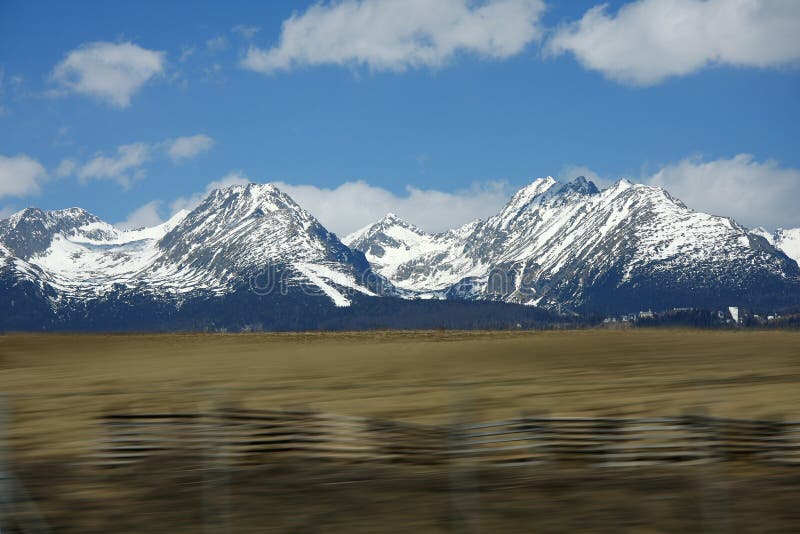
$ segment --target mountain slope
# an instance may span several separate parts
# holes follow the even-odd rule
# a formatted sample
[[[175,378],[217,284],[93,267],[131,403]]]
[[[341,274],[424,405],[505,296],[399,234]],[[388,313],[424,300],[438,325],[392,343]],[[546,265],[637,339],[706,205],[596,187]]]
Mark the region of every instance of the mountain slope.
[[[460,247],[463,240],[465,229],[436,234],[428,234],[391,213],[379,221],[345,237],[342,241],[353,249],[362,251],[374,269],[387,278],[395,280],[397,287],[409,290],[415,290],[425,283],[428,273],[424,266],[439,263],[454,253],[451,249]],[[470,223],[463,228],[471,228]]]
[[[765,238],[771,244],[791,258],[800,264],[800,228],[788,229],[779,228],[776,232],[772,233],[760,227],[751,231],[751,233]]]
[[[660,188],[635,184],[623,180],[603,191],[582,177],[562,186],[550,177],[538,180],[518,192],[499,214],[448,234],[451,240],[432,240],[441,246],[432,251],[430,245],[403,248],[404,263],[389,266],[376,262],[374,267],[398,286],[430,294],[443,294],[450,298],[491,299],[545,306],[566,311],[619,312],[676,307],[718,307],[727,303],[788,305],[800,301],[800,273],[797,266],[763,239],[753,235],[730,219],[694,212]],[[392,228],[383,228],[379,233],[367,228],[361,240],[347,241],[361,251],[371,251],[377,242],[386,256],[395,257],[398,253],[384,241],[376,242],[376,236],[392,234]]]
[[[775,235],[775,246],[784,252],[788,256],[800,264],[800,228],[796,228],[792,229],[778,229]]]
[[[214,191],[193,212],[181,212],[159,226],[124,232],[79,208],[49,212],[27,208],[0,222],[0,271],[9,290],[24,280],[39,287],[57,313],[93,299],[139,299],[145,297],[178,304],[189,295],[221,295],[239,291],[271,292],[287,297],[291,294],[323,299],[337,306],[349,306],[351,292],[372,295],[392,289],[379,277],[375,276],[361,253],[350,250],[286,195],[270,185],[252,184]]]
[[[384,291],[383,281],[373,275],[363,255],[348,248],[288,196],[271,185],[250,184],[214,191],[178,225],[157,243],[161,252],[149,275],[153,280],[165,281],[174,277],[177,270],[188,274],[187,285],[217,288],[252,282],[260,284],[260,290],[293,288],[305,291],[321,291],[338,305],[348,305],[347,291],[354,291],[369,295]]]
[[[293,329],[364,325],[391,327],[396,324],[461,327],[496,325],[496,312],[515,324],[537,324],[575,313],[624,313],[650,308],[658,310],[676,307],[718,308],[734,305],[770,310],[800,306],[800,266],[777,247],[793,252],[798,232],[782,230],[774,235],[758,230],[749,231],[730,219],[694,212],[660,188],[621,181],[602,191],[583,177],[562,185],[548,176],[521,189],[497,215],[447,232],[431,235],[391,214],[344,239],[350,248],[282,192],[270,185],[251,184],[214,191],[191,212],[182,212],[157,227],[122,231],[79,208],[46,212],[30,207],[0,222],[0,329],[282,329]],[[458,301],[452,304],[414,304],[418,298]],[[516,307],[500,303],[528,304],[540,309]]]

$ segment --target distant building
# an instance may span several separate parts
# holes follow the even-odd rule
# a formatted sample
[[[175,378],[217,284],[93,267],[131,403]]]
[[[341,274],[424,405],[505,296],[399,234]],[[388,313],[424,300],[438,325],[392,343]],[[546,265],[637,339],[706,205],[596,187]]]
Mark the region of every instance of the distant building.
[[[728,310],[730,316],[734,323],[738,324],[740,319],[739,311],[739,307],[729,307]]]
[[[641,319],[650,318],[654,318],[654,314],[651,309],[647,311],[640,311],[639,314],[639,318]]]

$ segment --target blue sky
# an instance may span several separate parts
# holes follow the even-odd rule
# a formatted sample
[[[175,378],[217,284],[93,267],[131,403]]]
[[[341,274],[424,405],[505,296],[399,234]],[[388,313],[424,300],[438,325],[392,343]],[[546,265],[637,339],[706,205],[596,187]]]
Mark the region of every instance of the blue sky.
[[[518,187],[546,174],[567,180],[582,172],[604,184],[621,177],[664,186],[692,207],[736,218],[748,226],[800,226],[800,14],[800,2],[741,0],[648,0],[597,7],[597,2],[542,2],[538,0],[345,1],[333,2],[194,2],[47,2],[2,0],[0,10],[0,214],[33,205],[50,210],[79,205],[113,223],[150,224],[194,203],[212,186],[242,181],[277,182],[335,232],[346,233],[392,210],[430,230],[439,230],[490,214]],[[675,28],[663,21],[671,17],[682,22]]]

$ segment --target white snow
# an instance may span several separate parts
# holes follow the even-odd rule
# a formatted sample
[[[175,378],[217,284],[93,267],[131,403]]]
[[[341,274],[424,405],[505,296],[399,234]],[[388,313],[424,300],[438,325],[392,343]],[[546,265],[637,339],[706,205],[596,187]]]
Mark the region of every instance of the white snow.
[[[409,231],[409,224],[387,226],[380,222],[359,232],[358,238],[348,242],[364,250],[373,267],[398,287],[423,293],[440,292],[468,277],[477,278],[479,286],[487,283],[489,273],[498,265],[512,273],[522,273],[524,268],[535,270],[535,277],[529,281],[556,279],[564,270],[599,273],[616,266],[628,277],[640,267],[646,265],[656,269],[693,269],[701,262],[708,265],[720,265],[731,262],[766,265],[773,260],[751,248],[746,230],[729,219],[692,211],[659,187],[634,184],[624,179],[597,194],[586,194],[557,186],[552,177],[536,181],[519,191],[498,215],[455,231],[433,236]],[[517,291],[508,294],[510,299],[520,299],[520,279],[514,278]],[[383,248],[383,254],[377,257],[370,252],[372,243]]]
[[[337,307],[350,307],[350,301],[347,297],[325,281],[325,280],[319,273],[318,269],[311,266],[308,264],[298,263],[293,266],[299,271],[311,282],[329,297]]]
[[[474,221],[449,232],[429,234],[391,214],[376,223],[347,236],[344,243],[364,251],[374,270],[415,298],[443,298],[446,291],[464,279],[472,281],[472,294],[481,295],[493,269],[500,266],[508,272],[512,284],[507,299],[534,306],[551,301],[545,286],[568,277],[583,286],[613,267],[628,277],[643,267],[672,273],[689,272],[701,263],[713,273],[733,263],[767,269],[781,269],[781,258],[750,246],[751,235],[762,235],[800,263],[800,229],[780,230],[773,235],[760,228],[749,232],[730,219],[692,211],[661,188],[620,181],[599,193],[560,188],[551,177],[537,180],[517,193],[500,213],[484,221]],[[9,247],[0,243],[0,266],[52,284],[64,296],[81,298],[102,295],[118,285],[154,292],[180,295],[200,290],[219,295],[239,286],[253,270],[272,265],[292,268],[295,286],[317,288],[337,306],[350,306],[353,293],[373,295],[345,258],[350,253],[308,213],[273,186],[252,184],[213,191],[192,213],[182,212],[156,227],[122,231],[77,208],[52,212],[25,209],[3,223],[15,225],[24,217],[40,217],[48,230],[70,228],[54,235],[46,251],[27,259],[15,258]]]
[[[772,233],[762,227],[758,227],[750,231],[750,233],[765,238],[771,244],[783,252],[800,265],[800,228],[788,229],[779,228],[776,232]]]
[[[775,245],[788,256],[796,261],[800,266],[800,228],[796,228],[792,229],[779,229],[775,235]]]
[[[774,245],[774,235],[761,226],[750,231],[751,234],[757,235],[766,239],[770,244]]]
[[[247,282],[248,273],[268,265],[295,265],[310,284],[317,285],[341,307],[350,302],[336,287],[374,295],[350,274],[344,274],[353,267],[339,264],[346,249],[324,230],[314,218],[272,185],[251,184],[214,191],[192,214],[183,210],[158,226],[126,231],[118,229],[81,210],[74,209],[57,212],[28,211],[17,215],[17,219],[27,216],[40,218],[53,227],[66,219],[77,222],[71,230],[55,234],[46,250],[25,261],[19,259],[18,270],[42,270],[36,276],[43,277],[64,295],[81,298],[103,295],[118,285],[159,293],[182,294],[200,290],[221,294]],[[6,264],[13,255],[4,246],[0,251],[0,262]],[[174,230],[179,233],[166,240],[165,236]]]
[[[449,247],[460,244],[461,239],[454,231],[442,234],[429,234],[390,213],[379,221],[347,236],[343,242],[352,247],[357,247],[360,242],[367,240],[383,248],[383,253],[374,253],[371,248],[365,251],[365,256],[372,266],[384,276],[397,278],[399,288],[416,289],[413,281],[401,279],[395,276],[397,269],[421,257],[445,254]],[[449,283],[445,282],[442,286],[453,284],[456,280]],[[474,226],[475,222],[467,224]]]

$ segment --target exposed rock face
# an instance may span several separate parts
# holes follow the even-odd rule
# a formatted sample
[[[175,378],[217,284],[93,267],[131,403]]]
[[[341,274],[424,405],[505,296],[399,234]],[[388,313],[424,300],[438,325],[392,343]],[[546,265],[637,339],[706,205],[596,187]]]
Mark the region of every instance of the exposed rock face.
[[[519,191],[498,215],[443,234],[429,235],[407,223],[390,217],[345,238],[345,243],[364,252],[376,270],[401,288],[424,294],[449,298],[494,299],[549,307],[565,311],[619,312],[676,307],[718,307],[733,302],[743,305],[787,305],[800,301],[800,272],[797,265],[767,240],[754,234],[730,219],[695,212],[660,188],[621,181],[602,191],[582,177],[563,185],[548,177],[537,180]]]

